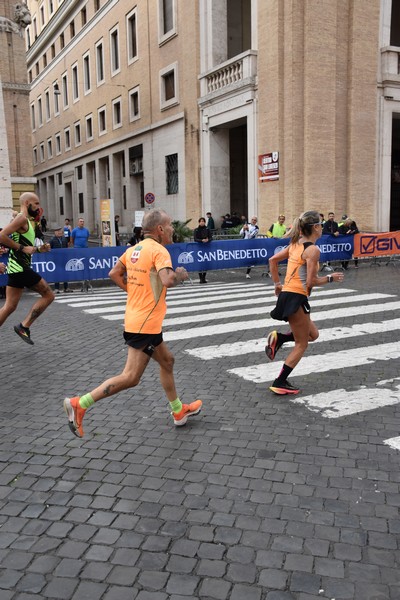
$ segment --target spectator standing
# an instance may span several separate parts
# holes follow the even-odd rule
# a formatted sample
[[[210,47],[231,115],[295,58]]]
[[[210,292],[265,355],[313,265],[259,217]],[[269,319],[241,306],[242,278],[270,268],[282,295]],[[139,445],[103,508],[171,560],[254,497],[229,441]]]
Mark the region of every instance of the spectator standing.
[[[54,230],[54,236],[50,241],[50,245],[51,249],[57,249],[68,248],[68,242],[66,237],[64,237],[64,232],[62,226],[57,226]],[[64,293],[69,293],[74,291],[68,287],[68,282],[63,282]],[[55,281],[55,286],[56,294],[60,294],[60,283]]]
[[[257,236],[259,232],[259,228],[257,223],[258,219],[255,215],[251,220],[250,224],[245,223],[240,231],[240,235],[242,235],[244,239],[253,239]],[[252,266],[247,268],[246,274],[246,278],[249,279],[251,278],[250,274]]]
[[[41,228],[42,232],[46,232],[47,230],[47,220],[44,215],[43,215],[40,220]]]
[[[65,239],[67,239],[67,243],[69,246],[71,239],[72,228],[70,224],[70,219],[66,218],[64,223],[63,232]]]
[[[215,223],[211,212],[207,212],[206,214],[207,220],[207,226],[210,231],[216,230],[215,229]]]
[[[212,239],[212,234],[210,230],[206,225],[205,217],[201,217],[198,221],[199,225],[194,231],[194,241],[200,243],[209,243]],[[200,271],[199,274],[200,283],[207,283],[206,276],[206,271]]]
[[[329,212],[331,213],[328,213],[328,220],[324,222],[322,234],[325,235],[333,235],[337,237],[339,234],[339,229],[338,224],[334,219],[335,215],[333,212]]]
[[[72,242],[74,248],[88,248],[88,241],[90,234],[89,230],[84,226],[84,218],[79,218],[78,221],[78,225],[72,230],[71,235]]]
[[[233,226],[234,227],[238,227],[236,226],[241,225],[241,219],[237,213],[238,212],[233,212],[232,215],[231,219]]]
[[[269,237],[278,239],[283,237],[285,234],[287,229],[284,223],[285,223],[285,215],[282,214],[278,216],[278,221],[272,224],[267,233],[268,238]]]
[[[119,221],[120,217],[119,215],[115,215],[114,223],[115,227],[115,232],[116,246],[120,246],[120,242],[119,225]]]
[[[72,242],[74,248],[87,248],[90,234],[89,230],[84,226],[84,219],[79,217],[77,227],[72,230],[71,235]],[[93,288],[88,280],[83,280],[82,285],[81,292],[87,291]]]
[[[354,235],[360,232],[355,221],[348,217],[344,222],[339,228],[340,235]],[[347,270],[348,268],[349,261],[342,261],[342,265],[343,269]],[[354,258],[354,265],[357,270],[358,267],[358,258]]]
[[[228,213],[223,217],[223,221],[221,225],[221,229],[229,229],[233,227],[234,226],[232,220],[232,219],[229,213]]]

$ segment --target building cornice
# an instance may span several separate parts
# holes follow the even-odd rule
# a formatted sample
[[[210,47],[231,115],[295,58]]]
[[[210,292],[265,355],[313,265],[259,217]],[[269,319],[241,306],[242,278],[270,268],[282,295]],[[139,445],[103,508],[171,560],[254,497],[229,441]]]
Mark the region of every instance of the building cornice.
[[[72,15],[80,10],[80,6],[86,4],[81,0],[68,0],[68,2],[64,2],[26,53],[27,66],[29,71],[30,66],[35,63],[47,47],[53,43],[65,26],[65,24]],[[47,73],[70,52],[72,48],[79,44],[87,33],[97,26],[104,16],[107,13],[117,4],[119,0],[108,0],[97,12],[93,18],[69,41],[55,59],[52,59],[48,65],[34,81],[40,81],[46,73]]]

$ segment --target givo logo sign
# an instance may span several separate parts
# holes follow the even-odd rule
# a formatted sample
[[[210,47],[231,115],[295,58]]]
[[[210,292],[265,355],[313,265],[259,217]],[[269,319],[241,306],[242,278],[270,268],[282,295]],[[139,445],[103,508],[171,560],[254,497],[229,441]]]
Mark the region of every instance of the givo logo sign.
[[[181,264],[185,264],[194,263],[193,252],[195,251],[190,251],[192,252],[185,252],[181,253],[178,257],[178,263]]]
[[[394,237],[390,237],[384,238],[371,235],[363,235],[360,239],[360,248],[362,254],[373,254],[377,252],[394,252],[398,253],[400,249],[400,242]]]
[[[65,266],[65,270],[67,271],[71,271],[75,272],[84,270],[84,263],[83,265],[84,258],[73,258],[68,261]]]

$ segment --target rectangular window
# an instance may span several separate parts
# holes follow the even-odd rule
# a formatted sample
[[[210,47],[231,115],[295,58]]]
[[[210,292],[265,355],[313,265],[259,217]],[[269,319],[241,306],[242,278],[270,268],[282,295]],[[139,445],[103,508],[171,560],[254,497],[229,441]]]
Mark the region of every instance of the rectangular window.
[[[127,16],[126,26],[127,32],[127,42],[128,60],[128,64],[134,61],[137,57],[137,8],[135,7]]]
[[[113,125],[113,130],[122,126],[122,117],[121,102],[121,98],[114,100],[112,103]]]
[[[85,6],[81,11],[81,23],[82,27],[86,24],[87,20],[87,11]]]
[[[65,142],[64,147],[65,145],[65,151],[69,151],[71,148],[71,140],[70,129],[69,127],[64,130],[65,136]]]
[[[60,196],[59,199],[59,204],[60,216],[63,216],[64,214],[64,200],[62,196]]]
[[[66,75],[66,73],[62,75],[62,87],[63,105],[64,109],[67,109],[69,105],[68,85],[67,73]]]
[[[140,118],[140,114],[139,91],[139,86],[138,86],[129,91],[129,118],[131,122]]]
[[[178,79],[177,62],[163,69],[160,73],[161,77],[160,88],[160,105],[162,110],[170,107],[179,103],[178,92]]]
[[[43,58],[43,67],[46,68],[47,66],[47,55],[48,54],[44,53]]]
[[[31,71],[30,69],[28,73],[29,83],[32,83],[33,79],[32,69]]]
[[[77,168],[76,166],[76,175],[78,180],[81,180],[83,175],[82,176],[83,171],[82,167],[80,164]]]
[[[41,29],[43,29],[45,24],[45,17],[44,8],[43,4],[40,8],[40,21]]]
[[[49,6],[49,14],[52,15],[54,11],[54,0],[49,0],[48,4]]]
[[[100,0],[94,0],[94,11],[97,12],[100,8]]]
[[[43,117],[42,104],[42,100],[40,96],[38,99],[38,124],[40,128],[43,124]]]
[[[70,37],[71,39],[75,37],[75,24],[73,20],[70,24]]]
[[[59,115],[60,110],[59,103],[60,91],[58,85],[58,83],[54,83],[56,84],[53,84],[54,107],[54,113],[56,116]]]
[[[124,184],[123,189],[123,209],[126,210],[127,210],[127,198],[126,187]]]
[[[120,71],[119,45],[119,36],[118,27],[116,27],[110,31],[110,51],[111,73],[113,75]]]
[[[158,0],[159,4],[159,43],[161,44],[168,40],[168,39],[176,34],[176,13],[175,0]]]
[[[31,121],[32,131],[35,131],[36,129],[35,109],[35,108],[34,104],[32,104],[31,107]]]
[[[34,147],[33,150],[33,164],[36,165],[37,165],[38,161],[38,156],[37,147]]]
[[[45,106],[46,120],[47,122],[50,121],[51,116],[50,105],[50,95],[49,90],[46,90],[45,93]]]
[[[43,162],[44,162],[44,143],[42,143],[44,142],[40,143],[40,161]]]
[[[62,172],[60,172],[57,174],[58,184],[60,186],[61,186],[63,182],[63,176]]]
[[[98,109],[98,123],[99,135],[104,135],[106,132],[106,107],[102,107]]]
[[[77,146],[81,145],[81,127],[80,122],[76,122],[74,125],[74,132],[75,142],[75,146]]]
[[[55,136],[55,149],[56,155],[60,155],[61,153],[61,137],[60,133],[56,133]]]
[[[53,153],[52,140],[50,137],[47,141],[47,153],[48,159],[51,159],[53,157]]]
[[[35,64],[36,76],[38,76],[40,71],[39,68],[39,62],[38,62]]]
[[[51,58],[54,59],[55,57],[55,46],[54,42],[51,46],[50,50],[51,54]]]
[[[32,21],[32,25],[33,29],[34,39],[36,40],[38,36],[37,25],[36,17],[33,17]]]
[[[86,140],[88,141],[93,140],[93,119],[92,115],[88,115],[87,117],[86,115]]]
[[[165,157],[166,171],[166,192],[168,195],[177,194],[179,190],[178,179],[178,154],[172,154]]]
[[[64,33],[61,33],[60,36],[60,47],[62,50],[65,46],[65,37]]]
[[[84,198],[83,193],[79,193],[78,195],[79,209],[79,213],[82,214],[84,213]]]
[[[90,92],[91,90],[91,86],[90,65],[90,55],[89,53],[83,56],[83,67],[84,89],[84,93],[86,94]]]
[[[103,44],[102,42],[98,42],[96,46],[96,68],[97,84],[103,83],[104,81],[104,55]]]
[[[78,65],[76,64],[72,66],[72,90],[73,102],[75,102],[79,100],[79,82],[78,69]]]

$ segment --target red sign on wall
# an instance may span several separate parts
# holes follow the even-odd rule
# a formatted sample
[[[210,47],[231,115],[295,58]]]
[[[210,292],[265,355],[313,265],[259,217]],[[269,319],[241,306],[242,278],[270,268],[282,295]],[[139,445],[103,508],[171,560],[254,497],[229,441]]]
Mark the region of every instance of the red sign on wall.
[[[273,152],[260,155],[259,154],[258,161],[259,181],[261,182],[277,180],[279,179],[279,152]]]

